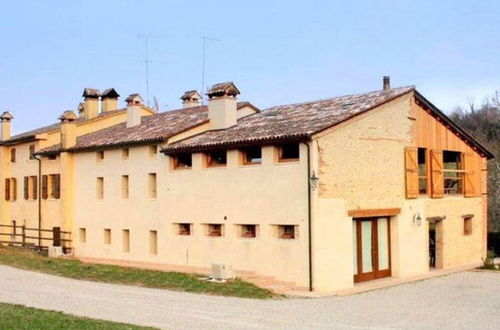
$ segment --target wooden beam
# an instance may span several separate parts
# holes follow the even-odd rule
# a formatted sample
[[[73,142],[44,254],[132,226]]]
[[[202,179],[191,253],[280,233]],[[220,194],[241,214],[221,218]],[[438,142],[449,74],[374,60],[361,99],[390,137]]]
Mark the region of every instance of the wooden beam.
[[[384,209],[363,209],[349,210],[348,212],[348,216],[353,217],[359,218],[368,217],[389,216],[392,216],[397,215],[401,213],[401,208],[386,208]]]

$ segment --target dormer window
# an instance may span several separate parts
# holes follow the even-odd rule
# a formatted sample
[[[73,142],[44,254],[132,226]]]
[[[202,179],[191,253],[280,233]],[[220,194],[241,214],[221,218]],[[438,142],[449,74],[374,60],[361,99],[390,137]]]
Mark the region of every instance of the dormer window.
[[[224,149],[224,151],[214,151],[206,154],[207,166],[208,167],[222,167],[226,166],[227,162],[227,153]]]
[[[174,169],[188,169],[192,167],[192,154],[190,153],[184,153],[182,154],[178,154],[173,157],[173,165]]]

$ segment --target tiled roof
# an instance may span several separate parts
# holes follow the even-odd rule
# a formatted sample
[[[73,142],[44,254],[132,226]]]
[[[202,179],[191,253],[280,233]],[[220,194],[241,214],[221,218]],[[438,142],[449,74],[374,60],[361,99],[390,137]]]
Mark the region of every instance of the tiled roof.
[[[78,137],[76,145],[69,151],[81,151],[99,148],[105,148],[115,146],[155,142],[161,142],[172,136],[204,123],[208,121],[207,105],[187,108],[169,111],[153,115],[142,117],[140,125],[126,128],[126,123],[118,124],[107,128]],[[44,149],[38,153],[55,153],[60,151],[61,145],[55,145]],[[253,106],[246,102],[239,102],[238,108],[245,106]]]
[[[243,144],[262,143],[268,141],[291,140],[305,139],[314,134],[364,112],[404,94],[414,90],[413,86],[403,87],[360,94],[343,96],[311,102],[271,107],[261,112],[238,120],[237,125],[226,129],[208,131],[174,143],[162,150],[167,153],[172,153]]]
[[[7,141],[0,141],[3,143],[13,143],[19,140],[30,138],[34,138],[36,135],[60,129],[60,123],[55,123],[53,124],[41,127],[28,131],[18,134],[11,136]],[[119,109],[115,110],[109,111],[99,114],[98,118],[99,117],[103,117],[119,112],[127,110],[125,109]],[[77,119],[77,123],[86,121],[86,119],[82,117]]]

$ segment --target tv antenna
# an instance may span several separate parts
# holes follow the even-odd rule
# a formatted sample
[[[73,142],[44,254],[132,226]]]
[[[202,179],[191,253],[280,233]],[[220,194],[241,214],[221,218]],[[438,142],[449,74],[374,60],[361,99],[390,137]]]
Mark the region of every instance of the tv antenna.
[[[202,104],[204,104],[205,96],[205,77],[206,57],[206,45],[207,41],[211,41],[222,42],[222,40],[206,36],[202,36],[203,44],[203,48],[202,67],[202,75],[201,88],[202,100]]]
[[[142,34],[138,34],[137,37],[144,40],[144,58],[146,78],[146,101],[148,108],[150,105],[149,92],[149,65],[151,62],[149,56],[149,39],[154,37],[155,38],[161,38],[172,37],[169,35],[158,35]]]

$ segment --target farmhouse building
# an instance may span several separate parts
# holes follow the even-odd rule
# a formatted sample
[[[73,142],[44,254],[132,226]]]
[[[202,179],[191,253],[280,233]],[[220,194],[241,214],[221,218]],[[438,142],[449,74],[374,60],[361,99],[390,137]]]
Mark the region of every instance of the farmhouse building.
[[[231,264],[234,269],[268,276],[319,292],[327,292],[354,287],[355,283],[386,277],[404,278],[429,273],[433,268],[476,267],[486,253],[487,216],[486,163],[491,154],[412,87],[391,88],[386,77],[383,90],[273,107],[262,111],[248,102],[238,102],[239,90],[232,82],[216,84],[208,92],[208,105],[201,105],[201,95],[196,91],[187,91],[182,97],[182,109],[158,113],[146,106],[138,94],[129,95],[126,108],[118,108],[118,94],[113,88],[101,93],[95,89],[85,89],[78,114],[66,110],[55,124],[17,135],[10,136],[12,114],[5,111],[1,117],[0,180],[2,196],[0,204],[1,224],[47,228],[58,227],[71,234],[71,241],[63,242],[78,257],[148,263],[209,267],[213,263]]]

